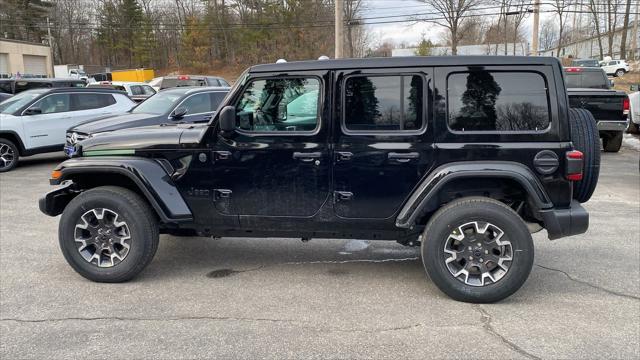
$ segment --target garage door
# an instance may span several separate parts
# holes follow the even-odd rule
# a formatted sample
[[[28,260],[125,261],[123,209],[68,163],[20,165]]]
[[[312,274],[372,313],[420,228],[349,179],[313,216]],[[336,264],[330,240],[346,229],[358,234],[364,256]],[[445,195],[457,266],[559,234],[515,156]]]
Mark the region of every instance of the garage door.
[[[0,53],[0,74],[5,74],[9,73],[8,66],[8,54],[6,53]]]
[[[46,57],[42,56],[28,55],[23,55],[24,69],[25,69],[24,74],[43,75],[47,75],[46,66]]]

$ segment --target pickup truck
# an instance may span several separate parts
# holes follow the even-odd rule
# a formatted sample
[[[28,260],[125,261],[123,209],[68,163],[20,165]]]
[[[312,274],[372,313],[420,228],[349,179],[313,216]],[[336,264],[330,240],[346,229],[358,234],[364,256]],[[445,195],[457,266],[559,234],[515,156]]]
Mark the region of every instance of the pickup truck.
[[[608,88],[610,83],[603,70],[598,68],[570,67],[565,69],[565,80],[570,108],[582,108],[591,112],[597,122],[597,126],[604,150],[608,152],[618,152],[622,144],[623,134],[629,124],[628,120],[630,105],[628,96],[625,92]]]

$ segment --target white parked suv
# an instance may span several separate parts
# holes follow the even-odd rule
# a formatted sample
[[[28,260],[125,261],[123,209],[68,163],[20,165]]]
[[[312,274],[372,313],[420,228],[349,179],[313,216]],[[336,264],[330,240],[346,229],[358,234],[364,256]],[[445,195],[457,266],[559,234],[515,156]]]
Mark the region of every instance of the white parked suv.
[[[610,60],[601,62],[601,68],[609,75],[613,75],[617,77],[623,76],[627,72],[631,70],[629,64],[624,60]]]
[[[92,120],[112,115],[124,113],[132,108],[135,104],[124,92],[108,89],[64,88],[49,89],[42,88],[25,91],[0,103],[0,172],[6,172],[16,167],[19,156],[28,156],[46,152],[63,151],[67,129]]]
[[[135,102],[141,102],[145,100],[156,93],[155,89],[146,83],[142,82],[133,82],[111,81],[103,81],[86,84],[86,87],[91,88],[109,88],[117,90],[125,91],[130,98]]]

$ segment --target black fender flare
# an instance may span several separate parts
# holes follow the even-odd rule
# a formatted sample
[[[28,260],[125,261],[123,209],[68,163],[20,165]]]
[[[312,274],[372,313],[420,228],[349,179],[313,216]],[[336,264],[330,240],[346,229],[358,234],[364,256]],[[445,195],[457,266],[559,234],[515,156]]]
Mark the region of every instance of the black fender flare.
[[[143,195],[149,202],[160,218],[163,223],[175,223],[193,221],[192,213],[167,171],[158,161],[152,159],[137,157],[108,157],[96,157],[74,158],[65,161],[55,168],[61,173],[59,178],[51,180],[52,185],[57,185],[74,179],[74,175],[98,174],[116,174],[124,176],[131,180],[140,190]],[[55,191],[70,191],[68,186],[49,193],[42,198],[40,208],[53,209],[45,213],[52,216],[58,215],[67,204],[61,205],[46,204],[56,198]]]
[[[450,181],[463,178],[506,178],[518,182],[526,191],[528,195],[528,202],[537,211],[552,208],[553,204],[536,175],[527,167],[519,163],[503,161],[495,161],[491,162],[455,162],[442,165],[433,170],[415,189],[410,197],[405,203],[396,219],[396,226],[402,228],[412,228],[421,210],[429,201],[433,197],[437,195],[440,189]]]

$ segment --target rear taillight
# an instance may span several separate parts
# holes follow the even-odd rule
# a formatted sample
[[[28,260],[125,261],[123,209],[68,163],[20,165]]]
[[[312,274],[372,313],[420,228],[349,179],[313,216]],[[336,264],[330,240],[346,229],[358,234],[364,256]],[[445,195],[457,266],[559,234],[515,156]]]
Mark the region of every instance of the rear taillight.
[[[623,113],[624,115],[628,115],[630,110],[630,101],[628,97],[625,97],[623,100]]]
[[[181,75],[176,78],[179,80],[188,80],[191,78],[187,75]]]
[[[566,178],[571,181],[578,181],[582,180],[583,176],[583,153],[577,150],[573,150],[566,153],[567,167]]]
[[[564,69],[566,70],[564,71],[569,72],[580,72],[583,70],[579,67],[568,67]]]

